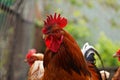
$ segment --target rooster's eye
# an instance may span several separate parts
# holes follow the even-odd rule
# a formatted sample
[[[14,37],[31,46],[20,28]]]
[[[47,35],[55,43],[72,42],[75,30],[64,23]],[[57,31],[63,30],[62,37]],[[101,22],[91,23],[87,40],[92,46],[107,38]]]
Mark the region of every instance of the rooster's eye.
[[[51,27],[53,26],[49,26],[48,25],[47,30],[51,30]]]
[[[52,29],[51,25],[50,27],[49,25],[47,28],[46,26],[47,34],[48,32],[49,34]]]

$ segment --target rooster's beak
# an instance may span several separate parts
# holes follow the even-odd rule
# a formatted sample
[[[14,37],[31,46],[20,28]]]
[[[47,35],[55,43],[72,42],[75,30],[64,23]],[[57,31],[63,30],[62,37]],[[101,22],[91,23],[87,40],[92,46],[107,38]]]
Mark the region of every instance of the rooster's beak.
[[[43,34],[43,39],[45,39],[45,34]]]
[[[27,62],[27,59],[24,59],[24,62]]]
[[[48,35],[44,34],[43,35],[43,39],[46,39]]]
[[[120,57],[120,55],[117,55],[116,53],[112,55],[114,56],[112,57]]]

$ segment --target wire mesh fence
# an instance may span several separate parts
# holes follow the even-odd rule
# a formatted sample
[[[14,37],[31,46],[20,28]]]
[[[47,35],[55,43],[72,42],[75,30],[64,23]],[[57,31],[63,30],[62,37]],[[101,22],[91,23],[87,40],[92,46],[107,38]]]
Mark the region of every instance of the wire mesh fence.
[[[10,43],[13,36],[13,30],[15,27],[13,23],[14,21],[15,15],[13,14],[11,14],[10,6],[13,4],[9,2],[6,1],[8,0],[0,0],[0,9],[1,7],[0,14],[0,76],[1,80],[5,80],[7,74],[8,66],[8,60],[10,49],[10,47],[11,43]]]
[[[32,36],[31,36],[33,31],[32,31],[34,27],[34,23],[32,23],[28,20],[23,19],[22,14],[23,13],[19,11],[23,9],[25,1],[23,0],[0,0],[0,80],[25,80],[27,75],[26,63],[25,65],[24,61],[25,53],[27,53],[27,51],[32,45]]]

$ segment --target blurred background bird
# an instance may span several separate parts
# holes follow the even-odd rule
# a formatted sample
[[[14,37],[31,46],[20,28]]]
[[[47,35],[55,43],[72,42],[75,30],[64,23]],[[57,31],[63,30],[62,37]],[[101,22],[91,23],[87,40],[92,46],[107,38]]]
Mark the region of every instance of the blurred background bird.
[[[42,53],[36,53],[36,49],[30,49],[26,55],[25,63],[26,61],[29,65],[30,66],[28,74],[28,80],[40,80],[41,76],[42,77],[44,73],[43,61],[43,57],[44,57]]]
[[[120,80],[120,68],[119,66],[115,74],[113,75],[112,80]],[[118,61],[120,61],[120,49],[112,56],[118,58]]]

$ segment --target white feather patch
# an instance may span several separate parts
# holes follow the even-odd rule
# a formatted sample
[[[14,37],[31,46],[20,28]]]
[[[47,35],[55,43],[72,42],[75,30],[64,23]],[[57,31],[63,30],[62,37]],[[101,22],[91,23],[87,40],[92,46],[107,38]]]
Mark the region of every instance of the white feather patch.
[[[105,74],[108,80],[109,76],[110,78],[110,73],[108,71],[102,70],[101,69],[100,73],[102,77],[102,79],[105,79]]]
[[[90,43],[86,42],[81,50],[84,56],[85,56],[86,51],[91,48],[96,49],[92,46],[88,44]],[[92,51],[91,51],[87,54],[87,58],[91,53],[95,53]]]
[[[31,79],[36,79],[34,80],[39,79],[43,76],[44,72],[43,61],[35,61],[33,65],[31,66],[30,75]]]

